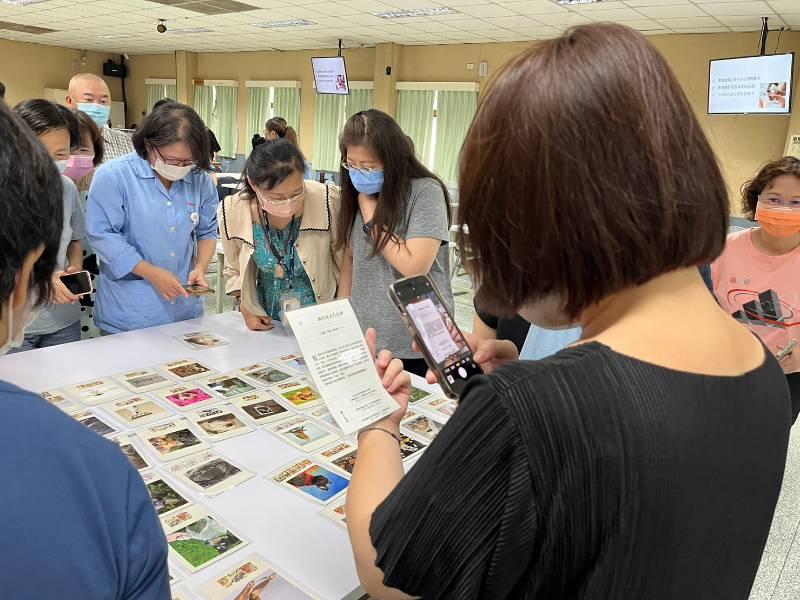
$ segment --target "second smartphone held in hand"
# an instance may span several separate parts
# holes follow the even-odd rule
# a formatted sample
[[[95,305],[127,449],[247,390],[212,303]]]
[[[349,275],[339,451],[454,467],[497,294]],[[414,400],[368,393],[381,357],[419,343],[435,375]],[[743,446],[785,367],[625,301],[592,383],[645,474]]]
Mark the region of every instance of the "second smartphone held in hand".
[[[78,272],[64,275],[59,278],[69,292],[76,296],[83,296],[94,291],[89,271],[80,271]]]
[[[401,313],[402,318],[423,354],[429,367],[436,375],[446,395],[452,398],[458,398],[463,390],[469,378],[483,372],[474,360],[471,349],[444,303],[434,283],[426,276],[415,276],[397,281],[390,287],[389,294]]]

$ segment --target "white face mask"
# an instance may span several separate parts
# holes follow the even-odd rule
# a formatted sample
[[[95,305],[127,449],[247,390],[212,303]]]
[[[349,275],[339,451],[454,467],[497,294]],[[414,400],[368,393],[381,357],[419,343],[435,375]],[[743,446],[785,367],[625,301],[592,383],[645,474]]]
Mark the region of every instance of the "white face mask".
[[[68,160],[57,160],[55,161],[54,161],[60,173],[63,174],[67,168],[68,164]]]
[[[0,356],[7,354],[11,350],[20,347],[24,341],[25,329],[38,317],[38,311],[32,310],[29,302],[23,309],[23,323],[18,332],[14,333],[14,317],[13,302],[14,296],[12,291],[9,301],[8,308],[8,322],[6,342],[0,348]]]
[[[157,158],[153,167],[154,171],[169,181],[177,181],[182,179],[188,175],[194,168],[194,165],[182,166],[167,165],[161,158]]]

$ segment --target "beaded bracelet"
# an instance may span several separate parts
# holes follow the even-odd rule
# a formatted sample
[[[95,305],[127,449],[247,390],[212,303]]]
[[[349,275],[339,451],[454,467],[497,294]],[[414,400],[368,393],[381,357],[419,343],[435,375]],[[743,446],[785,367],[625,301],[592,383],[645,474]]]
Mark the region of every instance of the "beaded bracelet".
[[[398,444],[402,446],[402,441],[400,436],[384,428],[378,427],[369,427],[363,429],[359,431],[358,438],[360,439],[361,434],[365,432],[374,430],[383,432],[389,435],[395,439],[398,443]]]

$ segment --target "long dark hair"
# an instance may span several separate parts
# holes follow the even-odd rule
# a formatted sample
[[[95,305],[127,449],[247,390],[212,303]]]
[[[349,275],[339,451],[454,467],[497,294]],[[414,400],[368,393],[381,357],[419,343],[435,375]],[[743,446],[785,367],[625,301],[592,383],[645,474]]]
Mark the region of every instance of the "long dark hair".
[[[191,150],[192,156],[198,171],[210,171],[210,144],[206,126],[194,109],[187,105],[181,103],[169,101],[162,104],[145,117],[141,125],[133,135],[133,144],[137,154],[142,158],[147,159],[150,148],[157,148],[178,142],[185,142]]]
[[[268,132],[270,131],[275,133],[280,139],[286,139],[296,145],[298,145],[298,137],[296,131],[293,127],[289,126],[287,121],[281,117],[273,117],[267,121],[265,127]]]
[[[397,240],[396,231],[405,220],[410,199],[412,179],[431,178],[437,181],[442,189],[450,223],[451,215],[448,190],[443,181],[423,165],[416,157],[412,143],[394,119],[382,111],[371,109],[354,114],[346,123],[340,137],[340,152],[342,159],[346,160],[348,146],[364,146],[372,150],[384,166],[384,185],[378,196],[378,202],[373,221],[374,226],[381,234],[375,243],[374,254],[378,253],[392,240]],[[358,192],[351,182],[348,170],[341,166],[340,171],[341,193],[341,207],[336,247],[341,250],[347,246],[358,209]]]

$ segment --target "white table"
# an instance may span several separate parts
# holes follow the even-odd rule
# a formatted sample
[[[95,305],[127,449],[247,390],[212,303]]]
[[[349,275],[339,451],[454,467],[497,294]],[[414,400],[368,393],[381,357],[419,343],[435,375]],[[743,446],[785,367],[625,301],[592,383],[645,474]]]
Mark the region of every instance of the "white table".
[[[263,430],[258,430],[214,445],[218,451],[256,474],[254,478],[211,499],[194,493],[173,480],[174,485],[189,497],[208,507],[250,542],[246,547],[193,575],[182,573],[182,585],[193,591],[201,584],[229,569],[252,553],[260,553],[277,568],[300,582],[322,599],[359,598],[361,593],[346,532],[318,514],[322,507],[279,487],[263,476],[301,456],[300,452]],[[13,355],[0,358],[0,378],[37,392],[144,367],[153,366],[184,357],[195,359],[222,373],[298,350],[295,341],[278,326],[270,332],[251,332],[247,330],[239,313],[229,313]],[[193,351],[172,338],[180,334],[199,330],[215,331],[231,341],[227,346],[201,351]],[[148,453],[152,465],[159,463]]]
[[[222,189],[223,188],[234,190],[239,189],[241,187],[239,183],[225,183],[221,184]]]

